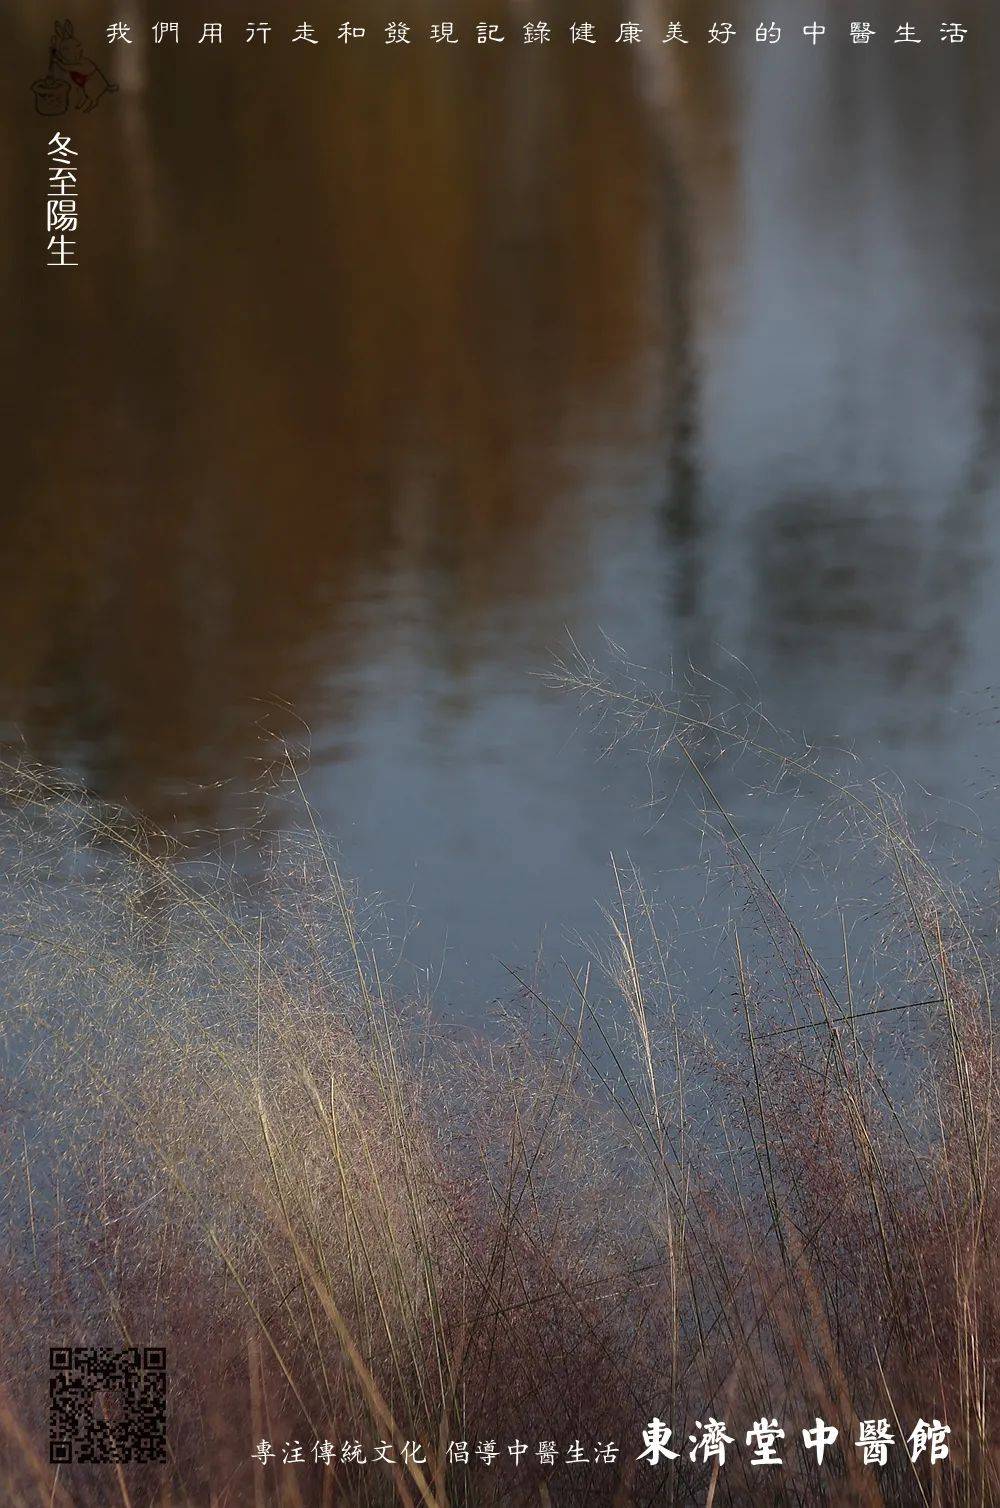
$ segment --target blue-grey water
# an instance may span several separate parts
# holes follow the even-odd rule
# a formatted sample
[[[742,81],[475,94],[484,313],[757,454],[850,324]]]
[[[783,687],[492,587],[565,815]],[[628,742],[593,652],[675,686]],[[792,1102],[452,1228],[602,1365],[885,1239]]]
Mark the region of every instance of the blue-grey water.
[[[217,51],[193,44],[204,6],[176,0],[187,35],[174,51],[148,45],[155,7],[121,0],[138,43],[108,48],[105,10],[87,1],[75,25],[121,91],[70,122],[81,162],[81,267],[47,270],[41,228],[49,121],[32,113],[30,84],[45,68],[50,24],[31,3],[9,5],[2,23],[10,99],[1,182],[8,351],[3,373],[7,468],[0,547],[0,712],[5,738],[205,848],[217,831],[251,868],[256,839],[244,829],[296,820],[287,793],[260,801],[287,742],[297,751],[308,796],[362,890],[385,897],[408,957],[458,1009],[510,987],[503,967],[572,954],[614,895],[608,856],[635,860],[679,916],[711,922],[725,905],[707,876],[696,781],[670,763],[651,778],[640,749],[617,747],[544,674],[571,643],[604,655],[604,635],[658,674],[687,666],[754,701],[800,742],[855,750],[865,770],[896,772],[951,830],[986,832],[979,859],[996,864],[1000,608],[1000,118],[995,17],[963,0],[967,44],[939,43],[940,7],[910,4],[926,40],[918,48],[891,45],[896,13],[873,5],[880,45],[851,47],[842,8],[815,0],[829,35],[814,49],[801,37],[801,6],[775,0],[783,44],[758,47],[746,7],[731,7],[741,31],[728,49],[704,45],[704,8],[678,3],[691,45],[569,48],[567,4],[549,7],[556,41],[547,49],[386,48],[373,27],[366,46],[291,48],[278,15],[267,51],[234,38]],[[795,834],[812,813],[749,793],[740,767],[721,766],[718,791],[757,845],[778,822]],[[793,899],[822,910],[851,876],[823,879],[820,895],[788,868]],[[513,39],[528,13],[512,2],[492,8]],[[636,16],[654,36],[664,18],[647,2]],[[416,32],[438,16],[414,7]]]

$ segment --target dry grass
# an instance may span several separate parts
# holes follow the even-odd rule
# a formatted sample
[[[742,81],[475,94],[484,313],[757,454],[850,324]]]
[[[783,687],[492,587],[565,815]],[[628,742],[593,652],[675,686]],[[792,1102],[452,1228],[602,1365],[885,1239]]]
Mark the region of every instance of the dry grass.
[[[634,874],[618,873],[607,948],[553,997],[525,978],[505,1028],[489,1040],[449,1037],[390,1003],[352,898],[316,832],[284,851],[281,876],[263,899],[223,872],[181,866],[162,841],[33,769],[6,770],[4,1205],[12,1227],[1,1305],[0,1474],[5,1505],[236,1505],[576,1503],[984,1504],[996,1496],[1000,1466],[991,1427],[998,1380],[993,955],[969,903],[939,881],[879,792],[850,786],[691,699],[669,700],[578,661],[566,674],[623,736],[645,731],[659,761],[676,755],[702,788],[743,907],[724,974],[733,1016],[709,1031],[679,994],[670,949]],[[825,781],[836,809],[881,857],[893,891],[883,896],[889,985],[875,985],[860,959],[823,964],[715,794],[710,765],[733,750],[774,762],[780,781]],[[171,1462],[165,1469],[48,1467],[45,1348],[51,1344],[167,1344],[171,1369]],[[255,1440],[297,1440],[423,1441],[425,1466],[257,1467],[250,1454]],[[708,1413],[726,1419],[739,1444],[720,1473],[682,1457],[656,1472],[637,1462],[643,1426],[656,1413],[683,1439]],[[901,1440],[919,1417],[949,1422],[951,1458],[932,1472],[898,1445],[884,1471],[860,1465],[858,1420],[883,1416]],[[618,1464],[540,1469],[531,1452],[540,1440],[620,1443]],[[450,1467],[443,1452],[448,1439],[530,1443],[522,1465]],[[783,1472],[753,1471],[741,1436],[765,1411],[787,1427]],[[841,1441],[818,1472],[796,1434],[819,1415],[840,1427]]]

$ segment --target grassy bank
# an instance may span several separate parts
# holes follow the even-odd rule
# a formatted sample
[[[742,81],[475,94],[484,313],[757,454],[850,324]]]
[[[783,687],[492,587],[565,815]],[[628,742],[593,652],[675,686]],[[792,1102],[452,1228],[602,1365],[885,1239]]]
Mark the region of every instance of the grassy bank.
[[[882,947],[893,953],[893,992],[869,984],[864,959],[821,959],[715,793],[712,764],[732,751],[733,731],[694,702],[674,703],[576,664],[571,677],[617,736],[641,735],[699,786],[737,898],[719,975],[726,1019],[707,1026],[677,984],[671,948],[634,874],[616,868],[605,946],[561,981],[518,974],[507,1019],[489,1039],[434,1028],[384,984],[356,903],[306,814],[304,838],[286,846],[269,895],[244,893],[224,870],[179,866],[163,840],[36,770],[6,770],[4,1206],[11,1228],[3,1285],[0,1420],[4,1504],[232,1505],[590,1503],[987,1504],[997,1495],[997,1217],[993,986],[997,958],[986,908],[941,882],[880,792],[831,780],[819,765],[740,731],[737,751],[774,761],[778,779],[818,782],[884,868]],[[166,1346],[170,1371],[170,1459],[166,1467],[50,1467],[46,1358],[51,1344]],[[313,1464],[313,1441],[389,1443],[398,1465]],[[784,1427],[782,1470],[752,1468],[745,1434],[762,1415]],[[906,1440],[918,1418],[950,1425],[948,1460],[911,1462]],[[688,1437],[712,1415],[734,1437],[724,1465],[692,1455]],[[678,1459],[654,1467],[638,1459],[653,1416],[669,1423]],[[895,1441],[884,1467],[863,1464],[861,1422],[881,1418]],[[841,1432],[820,1467],[800,1436],[819,1417]],[[469,1441],[470,1466],[448,1462],[448,1441]],[[282,1465],[283,1445],[296,1440],[306,1463]],[[538,1441],[557,1443],[557,1465],[539,1463]],[[494,1440],[500,1458],[485,1466],[474,1448]],[[277,1451],[265,1466],[251,1457],[261,1439]],[[420,1441],[426,1461],[403,1461],[407,1441]],[[566,1459],[576,1440],[590,1463]],[[614,1441],[616,1461],[592,1459]]]

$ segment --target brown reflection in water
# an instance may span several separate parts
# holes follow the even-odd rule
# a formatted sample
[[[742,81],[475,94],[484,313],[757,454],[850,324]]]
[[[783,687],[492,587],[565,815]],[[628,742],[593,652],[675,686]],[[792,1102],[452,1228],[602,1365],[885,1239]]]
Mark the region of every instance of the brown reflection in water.
[[[588,514],[577,498],[582,455],[594,447],[626,449],[635,437],[644,359],[663,337],[658,277],[663,129],[632,85],[633,59],[612,48],[491,59],[468,47],[449,58],[436,49],[244,48],[240,31],[226,48],[107,54],[103,9],[78,6],[75,29],[122,83],[122,94],[73,127],[81,154],[82,270],[68,278],[44,270],[37,231],[47,122],[32,121],[7,179],[7,290],[18,289],[5,403],[17,445],[0,561],[0,713],[45,758],[75,754],[98,785],[169,818],[180,782],[237,778],[257,756],[255,716],[281,727],[280,703],[342,729],[351,722],[351,691],[330,674],[366,657],[368,627],[355,605],[394,572],[412,572],[429,601],[436,656],[459,675],[497,602],[521,612],[529,642],[540,647],[559,637],[566,597],[587,591]],[[22,6],[15,40],[28,80],[47,30]],[[142,34],[155,13],[134,2],[126,12]],[[190,820],[211,818],[211,796],[187,806]],[[190,33],[204,7],[174,5]],[[524,17],[512,6],[500,18],[512,33]],[[554,26],[569,25],[567,5],[549,11]]]

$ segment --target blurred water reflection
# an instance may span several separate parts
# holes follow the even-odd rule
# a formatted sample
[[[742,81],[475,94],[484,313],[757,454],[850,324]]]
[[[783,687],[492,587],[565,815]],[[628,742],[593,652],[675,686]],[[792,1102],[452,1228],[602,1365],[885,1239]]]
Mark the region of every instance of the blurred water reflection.
[[[719,48],[385,48],[374,19],[367,46],[288,47],[278,15],[269,49],[244,47],[240,20],[224,49],[105,47],[106,8],[80,3],[73,21],[122,92],[72,124],[81,151],[83,268],[70,275],[45,270],[40,225],[48,121],[31,115],[30,82],[43,71],[50,23],[24,0],[3,21],[12,76],[25,84],[0,168],[10,357],[3,374],[9,469],[0,563],[0,717],[9,736],[189,834],[246,820],[247,792],[282,737],[311,738],[310,792],[363,884],[412,902],[423,925],[416,955],[479,984],[496,954],[523,961],[545,921],[554,935],[592,926],[611,847],[671,874],[667,892],[695,903],[701,892],[696,829],[684,797],[652,824],[642,767],[595,761],[572,708],[532,677],[569,633],[590,646],[602,629],[641,659],[727,673],[738,655],[772,716],[817,740],[843,739],[962,800],[992,758],[992,715],[978,712],[997,640],[1000,246],[997,51],[985,5],[960,5],[974,32],[965,49],[938,47],[939,7],[910,4],[930,41],[921,50],[802,44],[799,6],[773,5],[789,44]],[[115,11],[144,36],[162,8],[121,0]],[[694,37],[706,22],[687,0],[670,8]],[[526,17],[514,2],[491,10],[510,36]],[[655,33],[665,17],[647,0],[628,12]],[[560,1],[546,10],[557,35],[580,10]],[[174,0],[189,38],[205,7]],[[844,27],[834,5],[816,3],[816,18]],[[731,6],[744,31],[759,18]]]

